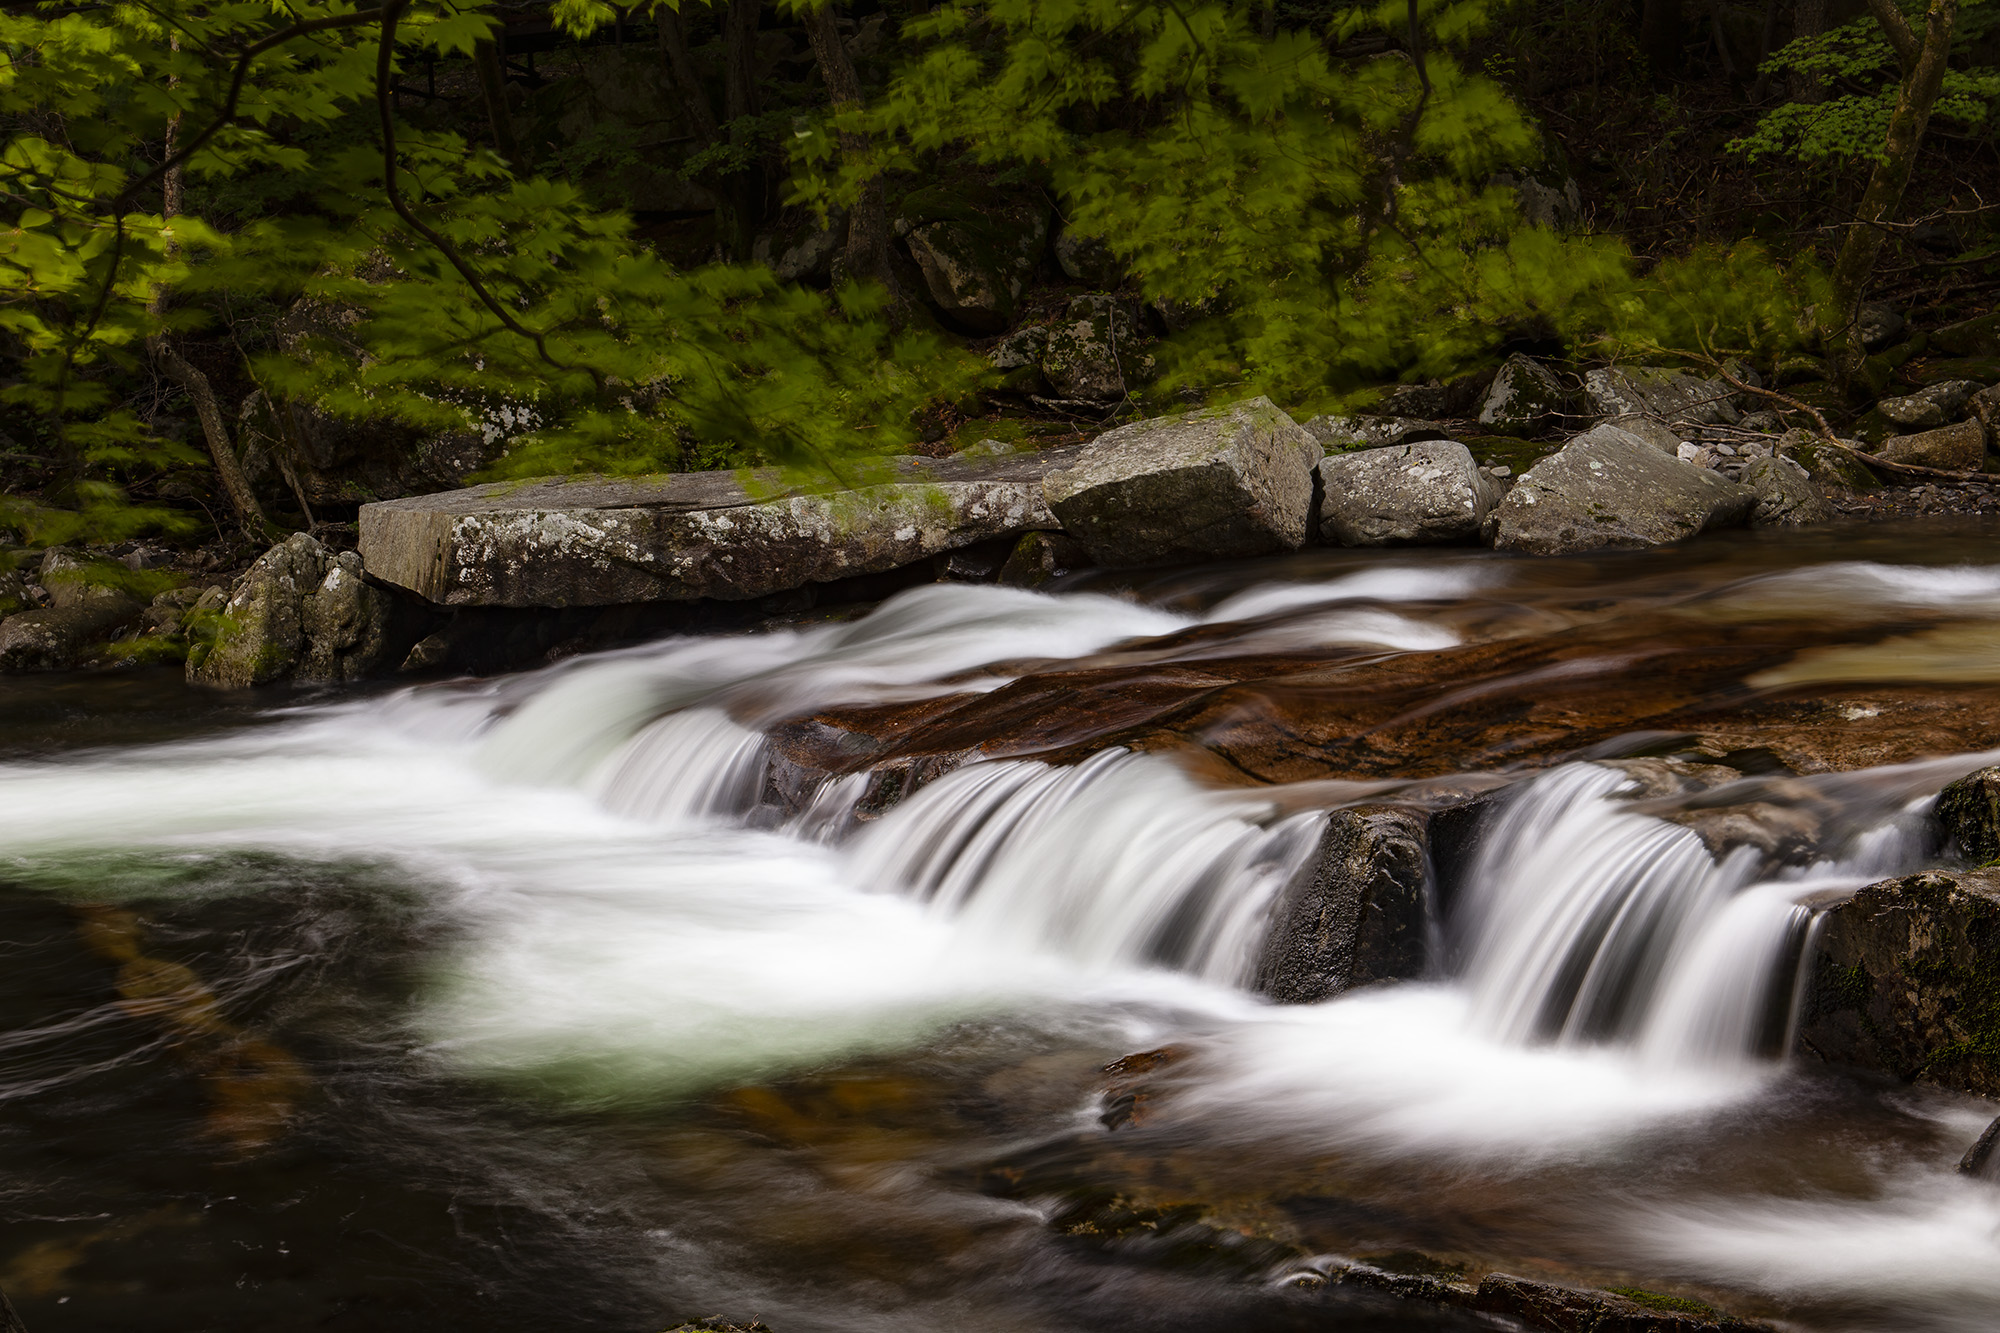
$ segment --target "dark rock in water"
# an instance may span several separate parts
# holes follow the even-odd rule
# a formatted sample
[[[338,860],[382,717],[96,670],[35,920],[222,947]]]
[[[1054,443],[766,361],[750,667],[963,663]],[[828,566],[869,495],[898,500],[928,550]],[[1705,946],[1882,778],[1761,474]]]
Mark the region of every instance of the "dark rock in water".
[[[1043,485],[1049,506],[1065,530],[1101,565],[1120,566],[1261,555],[1295,550],[1304,544],[1313,491],[1310,467],[1322,456],[1319,444],[1266,398],[1257,398],[1220,408],[1137,422],[1108,433],[1084,448],[1071,467],[1048,472]]]
[[[1314,1003],[1375,982],[1421,976],[1425,963],[1425,861],[1423,816],[1405,809],[1340,810],[1329,815],[1313,870],[1281,899],[1258,973],[1256,989],[1282,1003]]]
[[[1950,784],[1939,794],[1934,812],[1947,844],[1975,864],[1988,865],[2000,859],[2000,767],[1988,767]]]
[[[1481,1281],[1472,1303],[1475,1310],[1520,1321],[1530,1328],[1558,1333],[1697,1333],[1720,1330],[1768,1330],[1770,1326],[1722,1314],[1699,1302],[1634,1288],[1614,1292],[1570,1287],[1492,1272]]]
[[[1800,463],[1781,455],[1753,461],[1742,471],[1741,482],[1756,492],[1756,503],[1749,519],[1752,527],[1788,526],[1809,526],[1830,522],[1835,515],[1831,505]]]
[[[852,490],[820,495],[785,486],[775,470],[753,474],[751,485],[769,487],[769,494],[752,494],[734,472],[707,472],[624,479],[580,477],[497,484],[363,507],[360,546],[368,574],[435,603],[458,606],[568,607],[711,598],[736,601],[906,566],[967,545],[1060,525],[1043,499],[1043,474],[1077,459],[1083,450],[1072,448],[998,457],[888,460],[886,476]]]
[[[719,1316],[677,1323],[664,1333],[774,1333],[769,1326],[759,1321],[740,1323],[731,1322]]]
[[[1743,523],[1758,499],[1751,489],[1670,457],[1617,427],[1598,426],[1530,468],[1496,509],[1495,547],[1549,556],[1610,547],[1646,547],[1681,540],[1708,529]]]
[[[1800,1035],[1802,1047],[1828,1060],[1882,1070],[1902,1079],[1929,1082],[1990,1097],[2000,1093],[2000,870],[1986,869],[1956,875],[1931,872],[1870,885],[1828,913],[1818,943]]]
[[[1480,471],[1465,446],[1453,441],[1427,442],[1340,454],[1322,460],[1318,469],[1323,491],[1320,528],[1324,540],[1349,547],[1477,542],[1485,519],[1497,498],[1494,484]]]
[[[1509,357],[1496,374],[1482,405],[1478,420],[1497,434],[1530,438],[1557,422],[1570,408],[1570,395],[1552,371],[1530,358],[1517,354]]]
[[[2000,1117],[1996,1117],[1986,1128],[1962,1158],[1957,1169],[1960,1174],[1986,1180],[2000,1180],[2000,1157],[1996,1157],[1995,1148],[2000,1145]]]
[[[1059,532],[1031,532],[1020,538],[998,571],[997,580],[1001,585],[1028,588],[1038,587],[1063,574],[1088,567],[1093,563],[1088,554],[1079,543]]]

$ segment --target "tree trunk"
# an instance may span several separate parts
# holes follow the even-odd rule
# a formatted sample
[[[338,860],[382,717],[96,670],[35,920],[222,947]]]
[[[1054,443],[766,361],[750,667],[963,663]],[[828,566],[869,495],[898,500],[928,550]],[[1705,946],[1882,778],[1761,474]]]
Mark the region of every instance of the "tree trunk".
[[[760,0],[730,0],[724,20],[725,63],[724,112],[730,142],[746,159],[744,166],[725,175],[720,185],[728,200],[731,228],[725,241],[734,258],[741,261],[749,259],[756,228],[762,220],[764,191],[763,165],[752,158],[755,136],[748,120],[760,113],[755,64],[755,47]]]
[[[1883,147],[1884,158],[1876,164],[1833,268],[1831,308],[1821,322],[1821,334],[1837,372],[1845,379],[1857,373],[1865,353],[1853,334],[1860,304],[1886,238],[1883,225],[1901,206],[1946,69],[1959,0],[1929,0],[1921,47],[1904,74]]]
[[[1813,38],[1824,35],[1828,29],[1828,0],[1797,0],[1794,13],[1794,39]],[[1826,91],[1824,81],[1793,71],[1788,74],[1788,90],[1791,100],[1804,103],[1817,104],[1825,99]]]
[[[694,62],[683,19],[677,10],[662,6],[655,11],[658,21],[658,39],[669,81],[689,122],[690,131],[704,147],[712,145],[718,137],[718,126]]]
[[[890,268],[888,218],[881,181],[873,178],[850,209],[844,260],[849,277],[879,283],[890,293],[897,322],[901,322],[906,299]],[[826,0],[804,12],[808,34],[835,113],[861,106],[862,94],[856,71],[838,33],[831,0]],[[868,153],[869,145],[866,135],[845,130],[840,136],[843,151],[857,157]]]
[[[1753,103],[1761,102],[1768,87],[1768,78],[1762,67],[1774,49],[1781,0],[1767,0],[1756,64],[1756,76],[1749,95]]]
[[[1661,79],[1678,72],[1682,57],[1684,13],[1682,0],[1644,0],[1641,13],[1640,48],[1650,65],[1655,79]]]
[[[525,174],[526,163],[514,132],[506,99],[504,66],[498,42],[488,40],[475,43],[473,61],[480,86],[481,94],[497,152],[517,174]]]

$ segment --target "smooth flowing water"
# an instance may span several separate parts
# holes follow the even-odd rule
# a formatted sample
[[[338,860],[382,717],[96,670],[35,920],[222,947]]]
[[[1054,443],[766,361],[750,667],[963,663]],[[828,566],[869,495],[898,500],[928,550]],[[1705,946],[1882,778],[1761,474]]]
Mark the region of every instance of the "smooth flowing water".
[[[2000,564],[1983,529],[1724,542],[1594,561],[1336,553],[1028,592],[949,584],[914,589],[855,621],[656,642],[504,678],[247,704],[208,701],[149,675],[0,686],[0,1281],[32,1329],[652,1329],[714,1313],[792,1333],[834,1330],[1396,1329],[1482,1327],[1470,1316],[1310,1277],[1334,1261],[1418,1252],[1479,1268],[1688,1289],[1810,1329],[1989,1329],[2000,1324],[2000,1190],[1952,1172],[1995,1106],[1787,1057],[1816,915],[1859,884],[1934,863],[1925,805],[2000,736],[1804,777],[1738,754],[1706,790],[1656,790],[1621,756],[1679,752],[1650,714],[1490,743],[1444,722],[1465,698],[1515,712],[1579,689],[1682,694],[1681,713],[1781,695],[1832,729],[1933,696],[1989,699],[2000,676]],[[1387,799],[1435,809],[1488,792],[1478,850],[1438,879],[1429,976],[1308,1006],[1273,1006],[1250,991],[1277,904],[1313,863],[1327,810]],[[862,771],[781,801],[772,730],[789,718],[993,701],[1062,673],[1227,685],[1227,707],[1166,745],[1123,731],[1094,745],[995,745],[883,811]],[[1088,1191],[1191,1201],[1327,1259],[1220,1264],[1064,1236],[1059,1210]],[[1282,715],[1371,736],[1421,726],[1425,760],[1401,775],[1372,760],[1290,782],[1250,781],[1232,728]],[[1163,1046],[1175,1052],[1132,1127],[1101,1121],[1105,1063]],[[1361,676],[1423,666],[1393,718],[1363,710]],[[1703,805],[1755,806],[1785,837],[1700,821]],[[1695,659],[1756,646],[1735,677],[1696,680]]]

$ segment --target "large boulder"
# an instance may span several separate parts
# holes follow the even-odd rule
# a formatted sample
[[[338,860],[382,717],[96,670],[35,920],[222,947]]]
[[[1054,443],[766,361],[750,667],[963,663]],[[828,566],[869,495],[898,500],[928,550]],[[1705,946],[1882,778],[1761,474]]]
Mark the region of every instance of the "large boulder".
[[[1255,989],[1281,1003],[1314,1004],[1348,990],[1382,981],[1420,977],[1426,962],[1424,821],[1421,814],[1392,808],[1335,811],[1328,816],[1312,871],[1292,885],[1276,906],[1273,927],[1259,965]]]
[[[1976,864],[1990,864],[2000,860],[2000,767],[1987,767],[1949,785],[1939,794],[1934,811],[1945,845]]]
[[[1911,395],[1880,400],[1875,408],[1886,421],[1907,431],[1919,431],[1939,427],[1962,419],[1966,414],[1969,401],[1983,387],[1974,380],[1950,380],[1929,386]]]
[[[1312,468],[1322,454],[1321,445],[1267,399],[1261,397],[1223,407],[1137,422],[1105,434],[1086,447],[1072,466],[1049,472],[1043,482],[1048,504],[1061,525],[1098,564],[1127,565],[1251,556],[1298,549],[1304,544],[1313,497]]]
[[[1631,415],[1650,416],[1676,427],[1737,423],[1739,415],[1734,403],[1734,390],[1721,379],[1701,379],[1684,371],[1642,367],[1610,367],[1585,373],[1585,396],[1596,415],[1611,419]]]
[[[1668,456],[1618,427],[1600,426],[1580,436],[1524,474],[1496,509],[1495,547],[1547,555],[1614,547],[1645,547],[1682,540],[1709,528],[1741,524],[1757,503],[1755,492],[1716,474]]]
[[[1323,491],[1320,531],[1326,541],[1348,547],[1477,542],[1488,513],[1497,500],[1496,487],[1480,470],[1464,445],[1455,441],[1429,441],[1329,456],[1318,465]]]
[[[268,550],[238,581],[211,623],[196,631],[205,637],[187,657],[189,682],[220,688],[246,688],[284,680],[316,683],[352,680],[391,671],[410,646],[395,635],[396,609],[389,594],[365,583],[360,556],[353,552],[334,552],[303,532]]]
[[[1554,373],[1529,357],[1517,354],[1510,356],[1495,375],[1482,404],[1477,420],[1495,433],[1525,438],[1534,436],[1558,421],[1569,408],[1569,395]]]
[[[1752,461],[1743,471],[1740,481],[1755,492],[1756,503],[1749,520],[1752,527],[1787,526],[1811,526],[1831,521],[1834,511],[1823,493],[1799,463],[1781,455]]]
[[[1930,334],[1928,341],[1931,347],[1957,357],[1987,357],[2000,355],[2000,311],[1967,319],[1941,328]]]
[[[1885,461],[1950,471],[1973,471],[1979,469],[1985,458],[1986,446],[1984,428],[1978,420],[1967,420],[1951,425],[1912,434],[1892,436],[1878,449],[1879,456]]]
[[[12,672],[62,669],[75,665],[110,638],[138,619],[146,607],[123,590],[94,581],[89,564],[67,550],[55,549],[42,556],[39,585],[46,590],[48,604],[0,619],[0,671]]]
[[[857,477],[854,489],[826,493],[789,486],[778,472],[707,472],[613,479],[583,476],[495,484],[367,506],[360,513],[360,550],[369,575],[438,604],[534,607],[601,606],[635,602],[751,599],[857,575],[884,572],[983,541],[1062,526],[1043,499],[1044,474],[1079,458],[1082,445],[1040,453],[968,458],[885,460],[881,471]]]
[[[1128,303],[1112,295],[1092,294],[1072,299],[1062,320],[1047,328],[1039,367],[1055,398],[1083,404],[1109,404],[1125,399],[1129,386],[1151,369],[1152,361],[1138,350],[1139,325]]]
[[[1831,445],[1808,431],[1795,428],[1784,433],[1774,447],[1776,454],[1793,460],[1803,468],[1810,479],[1825,491],[1844,492],[1873,489],[1880,485],[1879,479],[1867,466],[1846,449]]]
[[[899,206],[903,223],[911,227],[905,239],[933,301],[949,321],[973,333],[998,333],[1008,328],[1021,293],[1048,245],[1049,207],[1043,198],[1010,196],[979,187],[953,188],[940,186],[913,193]]]
[[[1807,1001],[1800,1027],[1800,1046],[1826,1060],[1884,1071],[1897,1078],[1935,1083],[1989,1097],[2000,1095],[2000,868],[1956,874],[1928,872],[1868,886],[1826,913],[1810,968]]]
[[[1443,422],[1427,419],[1377,415],[1337,416],[1321,415],[1310,418],[1301,425],[1303,429],[1329,451],[1375,448],[1421,441],[1450,439],[1452,432]]]

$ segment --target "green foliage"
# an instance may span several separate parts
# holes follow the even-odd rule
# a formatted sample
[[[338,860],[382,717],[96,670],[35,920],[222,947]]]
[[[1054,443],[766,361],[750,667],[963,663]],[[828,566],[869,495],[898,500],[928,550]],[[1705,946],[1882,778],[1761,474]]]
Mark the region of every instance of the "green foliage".
[[[1612,360],[1663,355],[1689,356],[1712,363],[1735,357],[1776,371],[1786,354],[1809,342],[1812,334],[1803,312],[1830,298],[1827,275],[1806,257],[1783,265],[1753,241],[1702,248],[1657,264],[1648,273],[1603,293],[1603,308],[1584,316],[1604,331],[1587,342],[1591,350]]]
[[[1752,160],[1780,158],[1811,165],[1841,165],[1884,160],[1886,131],[1899,93],[1899,66],[1894,52],[1876,19],[1866,16],[1817,37],[1796,39],[1772,55],[1763,68],[1774,76],[1796,75],[1826,89],[1827,97],[1817,102],[1788,101],[1767,112],[1749,134],[1732,142],[1730,148]],[[1940,120],[1975,130],[1988,127],[2000,97],[2000,71],[1986,65],[1948,69],[1932,115]],[[2000,23],[2000,12],[1969,0],[1954,31],[1954,50],[1962,56],[1979,37]],[[1922,34],[1922,18],[1917,16],[1914,27]]]

